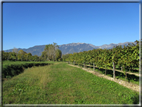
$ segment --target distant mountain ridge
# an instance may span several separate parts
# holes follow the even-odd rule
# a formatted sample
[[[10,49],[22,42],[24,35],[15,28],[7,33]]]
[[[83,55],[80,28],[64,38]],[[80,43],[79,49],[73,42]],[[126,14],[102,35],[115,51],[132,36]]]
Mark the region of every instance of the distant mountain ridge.
[[[123,45],[122,46],[123,48],[125,44],[126,47],[128,44],[129,43],[131,44],[135,42],[124,42],[125,43],[120,43],[116,44],[112,43],[108,45],[106,44],[100,46],[96,46],[91,44],[83,43],[71,43],[67,44],[59,45],[59,48],[62,52],[62,54],[66,54],[80,52],[91,50],[100,48],[104,49],[104,48],[109,49],[113,48],[113,46]],[[39,46],[34,46],[27,49],[23,48],[23,50],[22,48],[18,48],[18,51],[21,50],[21,49],[26,52],[29,53],[33,54],[31,55],[36,55],[41,56],[42,52],[44,51],[45,45],[37,45]],[[3,50],[6,52],[12,52],[13,49],[8,49],[10,50]]]

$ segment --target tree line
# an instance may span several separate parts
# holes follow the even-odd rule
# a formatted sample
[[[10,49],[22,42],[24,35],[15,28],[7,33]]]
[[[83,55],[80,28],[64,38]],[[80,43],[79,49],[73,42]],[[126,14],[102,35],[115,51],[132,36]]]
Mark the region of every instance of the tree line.
[[[44,49],[44,51],[43,51],[41,56],[34,55],[34,56],[30,53],[26,53],[25,51],[21,50],[17,51],[19,50],[16,48],[13,49],[12,52],[6,52],[2,51],[2,60],[5,61],[3,60],[18,61],[45,61],[49,60],[52,61],[50,60],[55,61],[59,61],[63,60],[61,58],[62,53],[61,50],[57,49],[60,47],[55,43],[47,45],[46,45]]]

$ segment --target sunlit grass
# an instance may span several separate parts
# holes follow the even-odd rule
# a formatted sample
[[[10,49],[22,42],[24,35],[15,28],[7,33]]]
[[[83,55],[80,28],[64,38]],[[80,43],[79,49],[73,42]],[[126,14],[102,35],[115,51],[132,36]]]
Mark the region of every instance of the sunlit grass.
[[[103,78],[98,77],[79,68],[72,67],[68,65],[65,63],[58,62],[53,65],[44,66],[40,67],[34,67],[26,69],[24,72],[8,80],[3,82],[3,103],[6,104],[125,104],[123,103],[128,104],[138,103],[138,92],[135,92],[116,83],[112,81],[107,80]]]

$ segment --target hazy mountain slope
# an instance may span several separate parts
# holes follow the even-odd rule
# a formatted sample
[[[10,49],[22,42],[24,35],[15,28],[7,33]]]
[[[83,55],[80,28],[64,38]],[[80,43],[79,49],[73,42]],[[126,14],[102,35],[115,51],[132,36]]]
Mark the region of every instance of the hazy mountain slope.
[[[112,46],[122,45],[122,48],[125,44],[125,46],[129,44],[127,43],[131,43],[130,44],[134,42],[125,42],[126,43],[112,44],[114,43],[108,44],[110,45],[105,44],[101,46],[95,46],[91,44],[81,43],[71,43],[67,44],[59,45],[59,48],[62,52],[62,54],[65,54],[77,52],[81,52],[95,49],[100,48],[105,49],[103,48],[110,49],[114,47]],[[41,56],[42,52],[44,51],[45,45],[40,45],[32,47],[31,47],[27,49],[24,49],[22,50],[28,53],[32,53],[32,55],[36,55]],[[7,50],[3,50],[6,52],[10,52],[13,50],[11,49]],[[19,51],[21,48],[18,48]]]
[[[71,53],[78,52],[86,51],[94,49],[93,47],[88,44],[84,43],[81,44],[77,43],[69,43],[71,44],[61,45],[60,44],[59,49],[63,52],[61,53],[65,54]]]

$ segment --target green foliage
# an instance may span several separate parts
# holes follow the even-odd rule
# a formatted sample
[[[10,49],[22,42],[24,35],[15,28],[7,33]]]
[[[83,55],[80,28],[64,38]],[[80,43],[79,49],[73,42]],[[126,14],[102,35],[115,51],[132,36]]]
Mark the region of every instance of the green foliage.
[[[15,61],[17,62],[8,61],[4,61],[3,64],[3,68],[2,77],[5,78],[11,76],[12,77],[19,74],[19,73],[23,72],[24,68],[28,68],[29,67],[43,65],[41,66],[46,65],[50,64],[49,63],[45,62],[23,62]]]
[[[12,61],[40,61],[38,60],[43,61],[44,59],[39,57],[36,55],[32,56],[32,54],[31,53],[27,53],[22,50],[19,50],[18,53],[12,52],[6,52],[2,51],[2,59],[3,61],[7,60]]]
[[[56,59],[58,62],[59,58],[61,61],[60,57],[61,59],[62,54],[61,50],[57,49],[56,52]]]
[[[58,49],[59,46],[55,43],[47,45],[46,45],[43,52],[42,53],[41,57],[43,58],[41,59],[48,60],[53,60],[56,61],[54,60],[58,61],[58,59],[61,59],[62,54],[61,50]]]
[[[139,67],[139,41],[136,40],[135,43],[137,44],[131,44],[133,45],[128,44],[126,47],[125,45],[123,49],[122,46],[116,46],[112,48],[114,49],[95,49],[88,51],[86,51],[78,53],[69,54],[63,55],[64,62],[65,61],[72,61],[70,62],[76,61],[78,63],[89,63],[89,61],[92,65],[94,63],[96,66],[101,67],[111,67],[112,69],[113,65],[112,62],[114,62],[116,66],[121,67]]]

